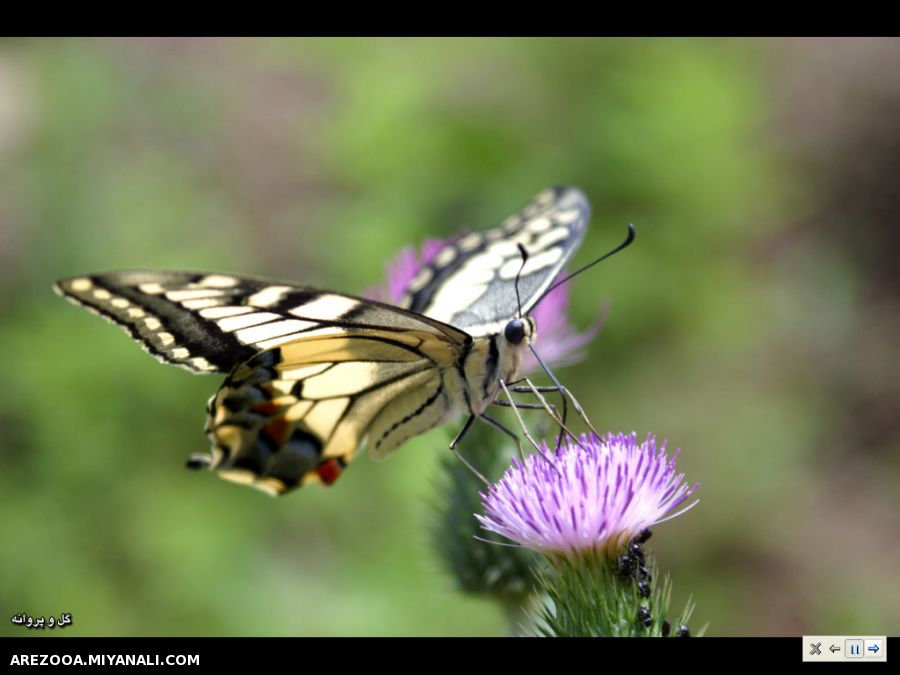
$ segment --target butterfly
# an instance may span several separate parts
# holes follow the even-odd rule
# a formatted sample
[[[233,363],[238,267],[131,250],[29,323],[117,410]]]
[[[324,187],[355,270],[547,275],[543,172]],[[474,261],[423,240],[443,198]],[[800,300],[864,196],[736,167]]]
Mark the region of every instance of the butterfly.
[[[590,213],[588,200],[578,188],[560,187],[543,190],[530,203],[492,229],[457,236],[439,250],[409,283],[397,306],[295,283],[226,274],[155,271],[124,271],[72,277],[58,282],[53,289],[65,298],[118,325],[156,359],[201,374],[226,374],[224,383],[208,402],[205,430],[211,443],[211,453],[191,455],[189,467],[209,466],[225,479],[252,486],[276,496],[308,483],[333,484],[363,444],[374,458],[384,457],[407,441],[464,411],[477,418],[496,400],[503,382],[515,379],[525,349],[535,339],[537,327],[528,314],[567,264],[584,237]]]

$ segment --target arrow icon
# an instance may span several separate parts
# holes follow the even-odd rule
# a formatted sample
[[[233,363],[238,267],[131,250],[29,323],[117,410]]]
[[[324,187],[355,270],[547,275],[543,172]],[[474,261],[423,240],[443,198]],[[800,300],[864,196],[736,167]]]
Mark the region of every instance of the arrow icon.
[[[879,648],[877,644],[871,644],[867,649],[867,651],[869,651],[873,653],[873,654],[877,654],[879,650]]]
[[[838,651],[840,651],[840,647],[835,646],[837,645],[832,644],[829,649],[833,654]]]

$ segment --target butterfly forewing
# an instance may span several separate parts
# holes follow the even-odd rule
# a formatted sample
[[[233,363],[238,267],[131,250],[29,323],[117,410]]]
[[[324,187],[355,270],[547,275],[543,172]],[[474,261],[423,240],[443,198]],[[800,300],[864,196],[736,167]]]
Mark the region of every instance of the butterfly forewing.
[[[473,336],[487,335],[502,331],[506,323],[518,314],[515,280],[520,268],[519,293],[522,314],[527,314],[571,258],[584,236],[590,213],[588,201],[581,191],[573,188],[559,187],[545,190],[517,213],[507,218],[497,227],[483,232],[471,233],[455,239],[437,253],[411,282],[401,305],[409,309],[463,329]],[[523,269],[518,244],[522,244],[530,257]]]
[[[431,319],[368,300],[284,282],[229,275],[150,271],[127,271],[65,279],[57,283],[54,289],[68,299],[121,326],[152,355],[159,360],[199,373],[227,373],[235,366],[259,352],[299,338],[327,334],[339,334],[347,327],[438,331],[457,341],[467,340],[466,334]]]

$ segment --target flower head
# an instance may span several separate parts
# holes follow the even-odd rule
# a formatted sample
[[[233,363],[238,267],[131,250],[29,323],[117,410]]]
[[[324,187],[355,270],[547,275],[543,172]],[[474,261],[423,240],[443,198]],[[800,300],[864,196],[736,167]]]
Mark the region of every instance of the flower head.
[[[476,517],[485,529],[498,533],[522,545],[544,553],[571,556],[602,554],[613,556],[641,531],[684,512],[695,505],[697,500],[676,513],[671,513],[695,492],[699,484],[689,487],[684,481],[684,474],[676,474],[675,461],[679,451],[668,458],[664,442],[659,448],[653,435],[638,443],[636,435],[581,436],[579,443],[569,442],[556,451],[550,450],[544,442],[541,453],[529,455],[523,463],[516,459],[500,480],[481,495],[486,515]]]
[[[405,247],[387,266],[388,277],[386,283],[373,288],[365,293],[366,297],[389,303],[398,303],[403,297],[411,281],[418,275],[419,271],[431,261],[447,242],[439,239],[428,239],[417,252],[414,246]]]
[[[538,328],[536,344],[544,361],[550,365],[559,366],[570,365],[584,359],[584,347],[600,332],[606,311],[601,311],[600,316],[585,332],[579,333],[569,320],[569,294],[568,285],[564,284],[549,293],[530,313]],[[416,277],[421,269],[432,261],[437,254],[450,241],[437,239],[428,239],[418,252],[414,247],[405,247],[387,266],[388,277],[386,282],[367,291],[364,296],[383,302],[398,303],[403,298],[411,281]],[[520,369],[523,374],[539,370],[539,364],[530,352],[525,352]]]

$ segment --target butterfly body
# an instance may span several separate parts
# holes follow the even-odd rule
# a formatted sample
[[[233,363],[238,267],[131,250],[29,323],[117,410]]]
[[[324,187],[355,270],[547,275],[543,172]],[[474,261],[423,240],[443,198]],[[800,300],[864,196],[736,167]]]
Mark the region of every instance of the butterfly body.
[[[524,351],[537,332],[533,319],[524,316],[569,260],[587,228],[588,206],[581,192],[570,188],[555,188],[541,193],[533,202],[492,230],[465,235],[450,242],[412,279],[399,306],[295,284],[223,274],[133,271],[74,277],[57,283],[57,293],[121,326],[158,360],[199,373],[225,373],[227,379],[208,403],[206,429],[212,453],[192,456],[191,465],[207,465],[229,480],[254,486],[276,496],[310,482],[333,483],[363,443],[374,457],[382,458],[411,438],[465,412],[478,416],[497,398],[501,382],[516,377]],[[520,244],[531,254],[523,268]],[[514,283],[520,269],[521,303]]]

